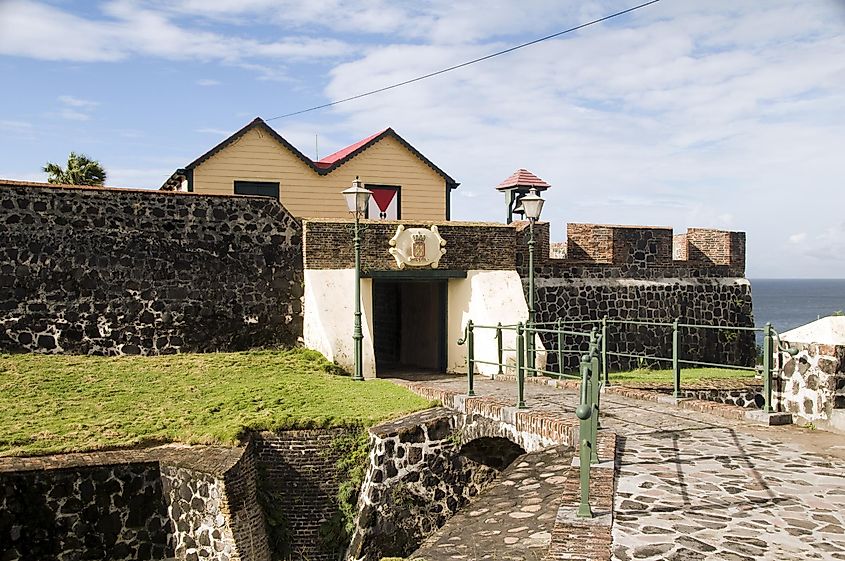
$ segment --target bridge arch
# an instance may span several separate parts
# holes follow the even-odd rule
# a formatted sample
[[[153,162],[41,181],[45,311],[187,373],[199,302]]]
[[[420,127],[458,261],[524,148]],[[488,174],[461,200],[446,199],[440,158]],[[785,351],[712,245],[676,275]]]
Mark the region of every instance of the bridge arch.
[[[474,462],[494,469],[498,471],[502,471],[509,466],[519,457],[527,453],[522,447],[508,439],[503,437],[482,436],[463,444],[460,448],[458,454],[462,457]]]

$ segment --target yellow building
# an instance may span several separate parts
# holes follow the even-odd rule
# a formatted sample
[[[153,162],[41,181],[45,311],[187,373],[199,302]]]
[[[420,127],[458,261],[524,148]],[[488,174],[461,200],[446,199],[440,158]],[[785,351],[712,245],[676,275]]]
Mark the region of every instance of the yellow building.
[[[311,160],[260,119],[256,119],[186,166],[177,170],[161,188],[165,190],[183,190],[199,193],[260,195],[277,197],[294,216],[302,218],[346,218],[349,213],[340,192],[350,186],[358,176],[374,194],[371,200],[368,218],[415,220],[450,220],[450,193],[459,184],[390,128],[384,130],[317,161]]]

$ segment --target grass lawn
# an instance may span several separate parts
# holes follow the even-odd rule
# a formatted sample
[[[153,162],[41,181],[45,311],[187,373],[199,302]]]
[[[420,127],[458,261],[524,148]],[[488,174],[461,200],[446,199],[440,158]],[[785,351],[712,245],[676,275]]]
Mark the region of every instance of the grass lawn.
[[[686,368],[681,370],[681,379],[682,385],[685,381],[718,380],[730,379],[735,380],[753,380],[756,374],[752,371],[722,368]],[[671,369],[637,369],[632,371],[622,372],[609,372],[610,383],[646,382],[653,383],[662,382],[673,383],[673,374]]]
[[[332,366],[317,352],[301,349],[229,353],[193,354],[150,357],[101,357],[15,354],[0,354],[0,456],[27,455],[136,446],[175,441],[190,443],[238,443],[246,430],[370,425],[394,416],[427,408],[430,403],[387,381],[354,382],[348,377],[331,375]]]

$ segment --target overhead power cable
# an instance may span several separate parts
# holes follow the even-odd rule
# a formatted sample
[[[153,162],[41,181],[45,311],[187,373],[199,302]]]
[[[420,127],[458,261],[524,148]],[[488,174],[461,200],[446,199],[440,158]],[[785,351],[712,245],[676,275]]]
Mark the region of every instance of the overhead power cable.
[[[656,3],[661,0],[651,0],[642,4],[593,20],[565,30],[474,59],[430,73],[383,87],[338,100],[266,119],[264,121],[270,121],[298,115],[326,108],[386,91],[436,76],[499,56],[539,43],[600,23],[625,14],[630,13]]]

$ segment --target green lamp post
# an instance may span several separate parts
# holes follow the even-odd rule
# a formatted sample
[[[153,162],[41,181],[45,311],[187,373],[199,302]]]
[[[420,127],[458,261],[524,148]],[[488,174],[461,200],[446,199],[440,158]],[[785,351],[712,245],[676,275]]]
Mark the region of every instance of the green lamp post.
[[[360,219],[366,216],[370,198],[372,191],[365,189],[357,175],[351,187],[342,192],[346,200],[349,210],[354,216],[353,238],[355,265],[355,303],[353,336],[354,350],[354,374],[352,379],[356,381],[363,381],[363,340],[360,286],[361,268],[361,230]]]
[[[532,375],[536,375],[535,336],[532,330],[534,325],[535,317],[534,258],[534,224],[539,219],[545,200],[539,196],[536,188],[532,188],[529,193],[520,199],[521,206],[525,216],[529,221],[529,237],[528,241],[529,259],[529,286],[528,319],[527,326],[529,327],[527,340],[528,362],[529,367],[532,371]]]

